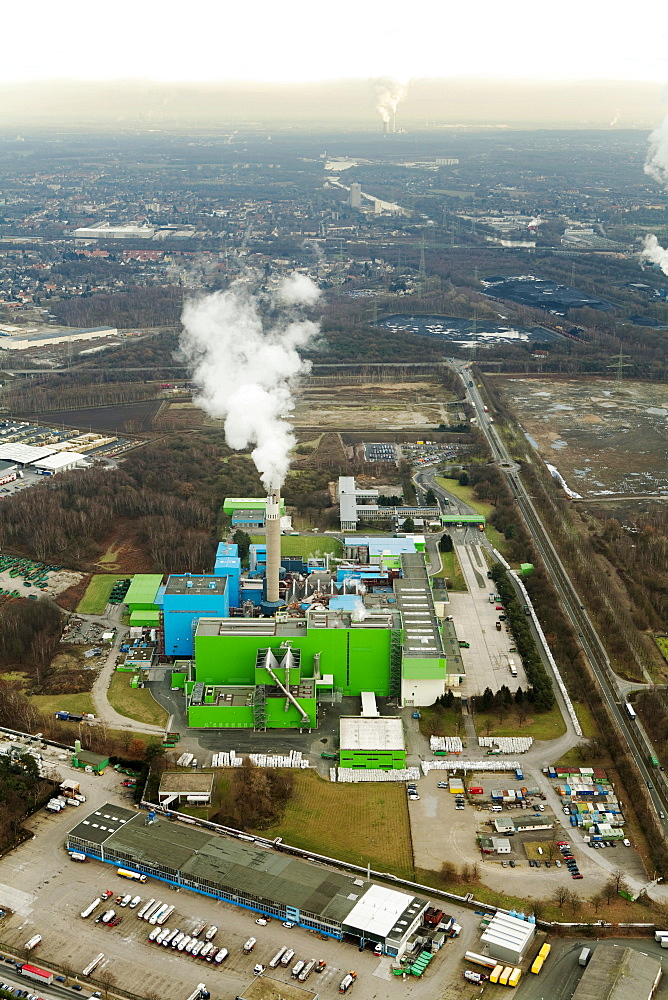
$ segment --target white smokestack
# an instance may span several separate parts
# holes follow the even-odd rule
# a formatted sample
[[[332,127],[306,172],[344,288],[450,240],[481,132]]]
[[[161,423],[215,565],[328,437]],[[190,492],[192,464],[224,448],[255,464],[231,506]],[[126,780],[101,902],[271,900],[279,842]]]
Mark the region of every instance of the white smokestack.
[[[316,303],[321,292],[306,275],[295,273],[283,281],[274,295],[261,295],[248,280],[237,280],[227,289],[185,303],[182,315],[183,330],[180,341],[180,348],[188,363],[198,391],[193,401],[213,417],[225,419],[225,439],[231,448],[244,449],[253,445],[252,457],[268,492],[282,485],[288,470],[290,453],[295,443],[292,427],[285,418],[294,407],[292,390],[298,375],[310,371],[310,364],[297,353],[319,332],[319,325],[303,318],[301,309]],[[266,322],[264,315],[270,312],[273,318]]]
[[[665,275],[668,275],[668,250],[660,245],[656,236],[652,234],[645,235],[643,248],[640,255],[641,260],[646,260],[657,265]]]
[[[279,575],[281,559],[280,510],[280,492],[277,488],[267,497],[265,517],[266,563],[266,600],[270,603],[277,603],[279,599]]]

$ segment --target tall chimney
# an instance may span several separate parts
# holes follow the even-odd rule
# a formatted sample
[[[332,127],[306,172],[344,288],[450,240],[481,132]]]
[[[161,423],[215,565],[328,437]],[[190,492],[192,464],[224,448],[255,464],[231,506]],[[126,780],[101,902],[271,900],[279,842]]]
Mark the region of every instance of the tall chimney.
[[[266,551],[266,603],[279,603],[279,575],[281,559],[280,512],[280,492],[278,488],[268,495],[266,504],[265,521]]]

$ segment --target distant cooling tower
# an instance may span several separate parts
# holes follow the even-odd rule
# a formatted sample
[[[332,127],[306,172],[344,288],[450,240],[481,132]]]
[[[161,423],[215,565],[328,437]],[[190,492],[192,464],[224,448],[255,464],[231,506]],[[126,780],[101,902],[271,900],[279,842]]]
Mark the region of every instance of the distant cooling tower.
[[[265,514],[266,564],[266,596],[263,608],[265,614],[272,614],[280,606],[279,595],[279,577],[281,561],[280,506],[280,490],[274,490],[267,498]]]

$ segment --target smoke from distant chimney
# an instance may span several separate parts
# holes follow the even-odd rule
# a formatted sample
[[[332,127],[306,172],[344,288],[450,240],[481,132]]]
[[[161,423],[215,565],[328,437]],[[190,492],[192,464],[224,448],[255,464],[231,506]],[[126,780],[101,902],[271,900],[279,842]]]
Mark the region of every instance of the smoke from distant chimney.
[[[238,450],[254,446],[251,456],[268,492],[281,487],[288,470],[290,453],[296,442],[292,427],[285,417],[294,409],[293,388],[297,376],[310,370],[310,363],[299,357],[298,348],[306,346],[319,332],[319,325],[303,317],[303,307],[315,305],[320,295],[319,289],[307,276],[295,272],[283,281],[272,295],[260,293],[253,281],[238,279],[228,289],[186,302],[182,315],[183,330],[179,344],[199,391],[193,401],[212,417],[224,419],[225,438],[229,446]]]
[[[646,260],[658,266],[665,275],[668,275],[668,249],[663,248],[659,243],[657,237],[652,234],[647,234],[644,239],[643,248],[640,255],[642,260]]]
[[[644,167],[645,172],[660,184],[668,191],[668,114],[658,129],[654,130],[649,137],[650,147]]]
[[[383,132],[396,131],[395,119],[397,107],[405,95],[406,89],[404,85],[395,79],[385,77],[373,81],[373,87],[375,95],[375,103],[376,109],[384,125]]]

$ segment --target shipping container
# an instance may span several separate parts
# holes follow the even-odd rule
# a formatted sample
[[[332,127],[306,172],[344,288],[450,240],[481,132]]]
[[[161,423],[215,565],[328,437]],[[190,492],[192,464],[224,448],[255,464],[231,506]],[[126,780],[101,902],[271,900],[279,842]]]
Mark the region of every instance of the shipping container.
[[[499,982],[499,979],[503,972],[504,968],[502,965],[496,965],[490,975],[490,982],[495,984]]]

